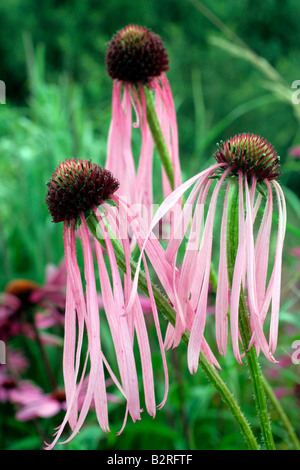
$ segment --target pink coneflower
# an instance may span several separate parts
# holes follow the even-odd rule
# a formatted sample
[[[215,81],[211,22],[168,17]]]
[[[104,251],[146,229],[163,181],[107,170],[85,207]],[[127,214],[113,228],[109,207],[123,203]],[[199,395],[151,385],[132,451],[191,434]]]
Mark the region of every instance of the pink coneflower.
[[[54,416],[65,408],[65,394],[56,392],[52,394],[45,393],[42,389],[30,381],[22,380],[11,390],[9,397],[9,401],[17,405],[18,409],[16,413],[16,419],[19,421],[27,421],[39,418],[48,418]]]
[[[252,333],[250,344],[244,345],[244,349],[254,345],[258,354],[260,349],[270,361],[274,361],[273,355],[276,349],[279,311],[282,253],[286,222],[286,211],[284,195],[280,186],[276,180],[280,174],[279,167],[279,159],[273,147],[264,139],[255,135],[244,133],[221,143],[214,155],[217,163],[193,177],[178,188],[165,200],[154,216],[150,230],[180,197],[195,183],[183,208],[174,234],[166,250],[166,259],[176,270],[176,261],[179,248],[189,227],[191,231],[187,238],[185,254],[179,272],[175,307],[178,313],[175,328],[169,330],[169,344],[176,345],[188,325],[190,332],[190,339],[188,349],[188,364],[191,372],[196,372],[206,323],[208,295],[213,243],[213,231],[217,202],[221,189],[225,190],[223,214],[220,233],[220,249],[215,310],[216,339],[219,352],[225,356],[227,343],[229,319],[234,354],[238,362],[242,361],[239,346],[240,335],[239,328],[239,306],[241,291],[246,295]],[[274,209],[273,195],[274,191],[277,199],[278,214],[277,245],[272,272],[267,283],[273,208]],[[236,217],[234,228],[229,217],[229,204],[232,205],[233,191],[236,198]],[[237,249],[233,259],[229,260],[232,230],[237,240]],[[271,303],[271,310],[269,336],[268,342],[264,334],[265,321]],[[255,228],[258,211],[263,211],[263,216],[255,239]],[[186,307],[192,304],[192,311]]]
[[[130,266],[130,245],[127,230],[128,213],[123,203],[119,205],[120,217],[115,225],[111,224],[116,240],[123,249],[126,266],[126,274],[122,280],[107,225],[113,208],[108,201],[114,198],[114,204],[120,201],[113,196],[120,184],[109,171],[90,161],[70,159],[61,163],[49,181],[46,201],[54,222],[64,221],[64,243],[67,274],[67,282],[63,368],[67,408],[65,417],[50,448],[54,446],[68,421],[72,429],[71,439],[81,428],[92,402],[94,403],[99,425],[105,432],[109,431],[106,383],[106,375],[111,378],[125,399],[126,405],[124,426],[128,413],[134,421],[140,420],[141,408],[139,394],[137,367],[133,350],[136,337],[140,354],[146,409],[150,415],[155,416],[156,406],[150,347],[140,297],[136,297],[132,306],[128,307],[132,284]],[[115,358],[106,357],[101,341],[102,321],[108,325],[115,352]],[[161,404],[165,402],[168,387],[167,368],[155,304],[152,299],[151,303],[161,351],[166,381],[165,395]],[[99,316],[99,307],[94,268],[93,252],[97,261],[102,297],[106,320]],[[105,242],[106,254],[98,241],[89,233],[86,220],[92,216],[97,222],[97,229]],[[77,258],[75,232],[78,228],[83,254],[85,285],[84,289],[79,265]],[[78,399],[86,376],[88,380],[84,399],[78,414]],[[85,354],[82,348],[85,331],[88,339],[88,349]],[[106,259],[111,267],[108,271]],[[151,287],[149,283],[149,291],[151,300]]]
[[[117,194],[125,196],[130,204],[142,204],[142,212],[146,220],[151,220],[153,199],[153,140],[148,124],[146,91],[150,89],[154,92],[156,116],[164,138],[173,168],[173,172],[171,184],[164,168],[162,168],[162,185],[165,198],[171,191],[171,187],[176,188],[181,184],[181,174],[178,151],[178,136],[176,116],[172,94],[165,72],[168,70],[168,57],[163,43],[160,37],[148,29],[134,25],[129,25],[117,33],[109,42],[106,57],[106,63],[108,74],[113,80],[112,115],[108,141],[108,153],[105,167],[114,173],[120,182],[120,189]],[[140,127],[141,135],[141,146],[137,169],[136,171],[132,148],[132,127]],[[137,121],[133,124],[132,111],[135,112]]]
[[[296,257],[299,258],[300,258],[300,248],[299,246],[297,247],[292,250],[291,249],[291,254]]]
[[[6,385],[8,389],[8,397],[9,401],[17,406],[16,419],[19,421],[29,421],[38,418],[48,418],[56,415],[61,411],[66,411],[66,395],[64,389],[57,389],[50,393],[45,393],[43,389],[32,382],[28,380],[20,380],[16,385],[11,379],[11,385],[7,380]],[[88,380],[85,379],[82,385],[78,399],[78,409],[80,410],[84,402],[87,384]],[[116,403],[121,402],[118,398],[111,394],[107,393],[107,400]],[[94,408],[94,402],[90,405]]]

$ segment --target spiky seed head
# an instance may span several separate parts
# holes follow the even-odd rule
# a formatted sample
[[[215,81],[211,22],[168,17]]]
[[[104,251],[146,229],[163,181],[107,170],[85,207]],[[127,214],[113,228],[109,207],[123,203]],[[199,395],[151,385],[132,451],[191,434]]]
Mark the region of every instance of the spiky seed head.
[[[232,174],[237,174],[240,169],[249,180],[255,176],[258,181],[262,181],[265,179],[272,180],[277,178],[281,175],[280,168],[280,158],[272,145],[265,139],[256,135],[248,133],[244,133],[235,136],[229,139],[225,142],[222,141],[217,145],[218,147],[216,151],[213,155],[218,163],[227,163],[232,169]]]
[[[85,213],[95,206],[99,205],[112,196],[119,186],[118,180],[107,170],[89,160],[76,159],[70,159],[60,163],[58,167],[47,184],[48,188],[46,198],[46,203],[53,220],[55,223],[67,220],[77,219],[81,213]]]
[[[129,25],[116,33],[108,44],[106,56],[106,65],[108,74],[111,78],[126,82],[134,83],[141,82],[150,84],[152,79],[159,76],[169,69],[169,65],[168,56],[163,42],[159,36],[153,32],[145,28],[135,25]]]

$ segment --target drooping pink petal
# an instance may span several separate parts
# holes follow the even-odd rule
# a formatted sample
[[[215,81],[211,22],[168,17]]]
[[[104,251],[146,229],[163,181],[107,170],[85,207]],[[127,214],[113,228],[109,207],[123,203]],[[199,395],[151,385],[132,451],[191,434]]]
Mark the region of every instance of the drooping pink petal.
[[[159,78],[154,80],[155,100],[155,107],[157,115],[172,164],[173,174],[173,190],[181,185],[181,169],[179,155],[178,137],[177,118],[171,89],[167,78],[165,74],[162,74]],[[162,219],[162,223],[165,228],[169,225],[169,236],[171,236],[173,232],[175,224],[181,211],[181,199],[176,202],[169,214]],[[164,168],[162,166],[162,184],[164,196],[165,198],[172,192],[172,188],[171,184]],[[169,222],[167,225],[167,217]]]
[[[107,159],[105,164],[105,168],[111,171],[114,176],[119,180],[120,186],[118,193],[126,197],[131,204],[137,201],[136,188],[136,175],[134,161],[131,146],[132,124],[132,118],[131,101],[129,84],[124,85],[123,99],[121,99],[123,86],[121,82],[115,80],[113,85],[112,108],[112,115],[108,138]]]
[[[202,238],[199,252],[200,256],[198,261],[199,265],[204,266],[204,273],[201,269],[200,277],[197,280],[201,286],[201,290],[194,321],[191,332],[188,348],[188,366],[191,373],[195,373],[197,371],[199,363],[199,356],[205,327],[209,285],[211,261],[212,245],[214,220],[217,200],[223,182],[230,170],[228,167],[224,172],[216,184],[212,195],[206,220]]]
[[[84,262],[84,270],[86,285],[86,300],[88,320],[88,337],[90,353],[90,377],[85,398],[83,403],[78,421],[74,431],[79,430],[84,421],[90,406],[91,401],[94,396],[96,412],[100,427],[106,432],[109,432],[107,402],[106,389],[102,358],[100,354],[101,349],[100,336],[100,329],[99,312],[92,253],[87,225],[83,214],[81,214],[81,224],[79,228],[83,250]]]
[[[269,341],[271,352],[274,353],[277,345],[278,329],[280,302],[281,275],[282,261],[282,252],[284,239],[285,235],[286,219],[286,205],[284,195],[282,190],[279,184],[275,181],[273,181],[273,185],[275,189],[277,197],[279,215],[278,228],[278,234],[276,250],[274,270],[272,300],[271,320],[270,329],[270,337]]]
[[[75,305],[72,294],[70,290],[70,281],[68,278],[67,283],[66,305],[65,312],[65,332],[63,356],[63,367],[64,383],[67,407],[73,394],[74,389],[76,386],[75,360],[76,338],[76,314]],[[72,429],[74,429],[76,423],[77,417],[76,403],[74,403],[70,417],[69,423]]]
[[[154,417],[156,413],[156,408],[154,387],[154,383],[151,354],[149,341],[146,327],[145,320],[140,301],[140,297],[136,297],[131,314],[132,318],[133,328],[136,332],[139,347],[142,369],[144,389],[146,407],[149,414]],[[129,241],[126,237],[119,241],[122,243],[124,251],[126,267],[126,274],[124,277],[125,303],[129,299],[132,285],[130,261],[131,257]],[[124,220],[124,215],[125,214],[121,213],[121,223],[128,222]],[[133,339],[134,330],[132,333],[132,341]],[[151,311],[153,306],[151,302]]]
[[[248,187],[247,178],[245,178],[245,184],[246,204],[247,214],[245,226],[246,236],[247,276],[248,292],[248,296],[250,315],[250,320],[256,343],[263,351],[266,357],[273,363],[274,359],[270,353],[268,345],[263,331],[262,324],[263,324],[259,313],[256,289],[255,274],[255,261],[254,246],[253,229],[252,210],[249,191]]]
[[[147,121],[147,114],[145,94],[142,84],[140,82],[139,87],[139,91],[141,102],[140,110],[141,122],[140,126],[141,132],[141,146],[137,174],[137,186],[136,190],[138,198],[140,198],[137,202],[142,204],[141,216],[149,223],[150,223],[152,217],[153,195],[153,155],[154,147],[153,140]],[[135,97],[135,101],[139,103],[138,96],[133,86],[132,90]]]
[[[207,201],[208,192],[213,181],[207,177],[204,181],[199,200],[199,220],[196,219],[196,229],[199,232],[197,238],[199,237],[200,244],[198,243],[197,249],[195,252],[195,247],[191,246],[189,253],[185,255],[185,258],[191,259],[191,264],[188,265],[193,274],[192,276],[188,294],[192,308],[196,311],[198,304],[203,283],[203,280],[206,267],[204,260],[207,253],[205,246],[205,242],[207,235],[207,230],[204,234],[205,229],[202,227],[209,227],[203,222],[204,218],[204,208],[206,203],[210,208],[210,204]],[[208,221],[208,217],[207,215],[206,221]],[[194,256],[191,255],[193,251]]]
[[[233,275],[230,299],[230,320],[232,343],[234,355],[238,362],[242,363],[239,347],[239,306],[241,287],[244,271],[246,252],[245,254],[246,244],[245,222],[244,215],[243,192],[243,177],[241,172],[239,172],[239,238],[237,251],[234,268]]]
[[[265,208],[263,217],[258,234],[256,239],[255,248],[256,271],[255,273],[256,283],[256,287],[258,306],[259,310],[261,311],[265,294],[267,274],[268,270],[269,253],[270,239],[272,223],[273,201],[272,189],[271,188],[270,183],[266,180],[268,195]]]
[[[116,311],[116,307],[107,269],[104,259],[102,249],[99,243],[95,239],[95,248],[98,265],[101,288],[106,316],[107,318],[117,358],[118,366],[122,380],[124,376],[124,363],[122,347],[122,340],[120,336],[118,317]],[[107,362],[105,362],[106,367],[115,383],[127,401],[126,392],[116,379]],[[125,408],[128,412],[128,403]],[[127,411],[125,414],[127,419]],[[126,423],[126,418],[124,424]]]
[[[279,215],[281,211],[280,209],[283,209],[282,216],[279,220],[282,223],[278,223],[278,228],[276,248],[275,259],[271,276],[268,284],[260,314],[263,322],[265,319],[272,299],[274,287],[274,283],[276,276],[279,276],[278,271],[280,271],[279,267],[278,262],[276,264],[276,260],[280,259],[282,257],[283,239],[284,241],[286,218],[286,214],[285,201],[283,208],[279,203]],[[284,195],[283,198],[284,201]]]
[[[70,439],[75,435],[82,423],[78,426],[78,421],[77,417],[78,405],[77,401],[83,381],[87,365],[89,355],[89,351],[87,352],[84,364],[82,369],[81,378],[78,385],[76,385],[77,377],[79,372],[84,324],[89,328],[89,319],[87,314],[80,271],[77,261],[76,255],[75,236],[75,221],[70,221],[70,227],[68,221],[64,221],[64,239],[66,263],[67,271],[68,287],[70,287],[70,294],[73,298],[77,316],[78,326],[78,333],[76,356],[74,370],[74,353],[70,351],[70,347],[74,347],[74,324],[70,330],[65,330],[66,341],[64,361],[64,374],[66,381],[67,407],[65,416],[55,435],[55,438],[51,444],[47,444],[46,449],[53,449],[69,420],[73,432]],[[69,323],[70,317],[72,310],[67,313]],[[73,306],[69,304],[68,309]]]
[[[164,404],[167,398],[169,381],[168,378],[168,371],[165,354],[159,321],[157,309],[153,293],[148,269],[145,256],[143,254],[143,261],[146,277],[148,290],[154,322],[157,334],[161,354],[162,358],[165,378],[165,392],[164,397],[159,407],[160,409]],[[134,216],[133,210],[127,206],[119,198],[119,207],[122,219],[126,218],[128,221],[135,237],[136,237],[138,245],[141,248],[143,241],[142,231],[143,232],[147,226],[142,218],[137,212]],[[165,259],[161,256],[158,256],[159,253],[163,253],[163,249],[156,239],[157,244],[155,246],[154,250],[150,250],[150,255],[148,248],[146,248],[146,252],[150,258],[152,260],[156,259],[156,271],[158,274],[162,270],[157,268],[157,261],[161,262]],[[127,269],[130,275],[129,257],[128,248],[126,250],[126,240],[123,240],[123,244],[124,250],[127,254]],[[128,301],[131,296],[132,283],[131,279],[126,279],[130,287],[128,291]],[[126,311],[129,315],[130,310],[127,305]],[[154,240],[149,241],[149,247]],[[137,217],[135,221],[133,217]],[[154,251],[154,256],[151,255]],[[135,302],[138,300],[135,297]],[[146,392],[149,393],[150,389]]]
[[[203,336],[205,325],[206,316],[207,302],[209,279],[209,269],[206,267],[203,283],[197,310],[193,324],[189,341],[188,346],[188,365],[189,369],[192,374],[196,373],[199,363],[199,357],[202,344]]]
[[[158,314],[156,304],[153,293],[151,282],[147,265],[145,258],[145,256],[143,256],[145,272],[146,273],[147,285],[149,293],[152,306],[153,317],[158,337],[159,345],[162,357],[163,366],[165,381],[165,389],[164,396],[162,402],[158,406],[159,410],[163,407],[167,399],[168,392],[169,388],[169,378],[167,365],[163,342],[161,333],[160,328]]]
[[[159,80],[157,80],[155,88],[156,104],[156,109],[159,120],[161,124],[162,130],[171,158],[174,175],[174,189],[181,185],[181,171],[178,146],[178,134],[176,113],[171,89],[167,78],[165,74],[162,74]],[[171,191],[171,187],[164,170],[163,172],[163,183],[165,198]]]
[[[103,367],[103,357],[100,342],[100,331],[98,301],[96,290],[92,255],[89,236],[84,216],[81,213],[81,219],[80,232],[83,250],[85,266],[86,294],[87,300],[85,313],[87,332],[89,344],[90,366],[89,380],[87,386],[86,392],[81,406],[81,410],[77,421],[72,433],[64,443],[69,442],[76,434],[80,429],[83,424],[91,405],[92,400],[94,400],[98,421],[100,426],[105,432],[109,431],[107,407],[107,401],[106,388]],[[71,406],[78,398],[87,365],[87,355],[85,362],[80,383],[70,399],[71,404],[66,413],[64,420],[57,433],[54,442],[47,448],[52,448],[59,438],[71,412]],[[81,281],[78,280],[77,289],[80,294],[81,300],[83,296]],[[79,305],[80,309],[85,308],[82,302]],[[79,279],[80,274],[79,271],[77,274]]]
[[[76,259],[76,252],[75,237],[74,220],[69,225],[68,221],[64,223],[64,243],[67,273],[67,289],[66,298],[65,321],[64,356],[63,357],[63,368],[67,409],[70,407],[70,413],[69,424],[73,430],[77,420],[77,401],[70,398],[75,396],[75,392],[80,362],[85,318],[85,307],[81,284],[81,280]],[[76,335],[78,335],[77,343],[76,364],[75,363]],[[76,317],[78,322],[78,333],[76,333]]]
[[[125,314],[125,307],[122,284],[112,244],[107,232],[107,230],[97,209],[96,208],[95,212],[104,236],[111,268],[113,281],[114,291],[113,293],[115,306],[115,313],[119,327],[120,339],[120,358],[119,368],[128,404],[129,413],[134,421],[140,419],[140,411],[137,376],[134,356],[127,321]]]
[[[142,259],[142,254],[150,237],[153,233],[153,230],[158,223],[170,210],[189,188],[194,183],[203,175],[212,172],[218,168],[221,168],[225,164],[216,164],[191,178],[187,181],[174,190],[164,201],[160,206],[156,212],[149,227],[148,228],[137,264],[136,272],[134,278],[133,287],[130,300],[129,299],[128,308],[131,308],[134,298],[137,294],[137,286],[140,267]]]
[[[255,203],[254,205],[252,201],[252,205],[254,206],[253,211],[253,223],[255,222],[257,215],[259,209],[261,204],[262,199],[262,195],[259,193],[257,196],[257,198]]]
[[[180,271],[177,289],[174,282],[174,291],[178,293],[175,306],[177,311],[182,311],[181,315],[185,321],[177,321],[173,341],[173,347],[177,346],[182,335],[186,327],[187,321],[187,314],[192,311],[188,307],[189,303],[196,311],[202,283],[201,285],[198,275],[201,279],[202,274],[199,275],[199,267],[201,273],[203,265],[198,262],[199,253],[198,253],[201,235],[201,227],[206,197],[212,181],[208,179],[208,175],[205,175],[198,180],[190,195],[192,197],[195,190],[195,196],[198,194],[198,198],[195,207],[194,213],[191,222],[191,229],[186,246],[186,250]],[[187,200],[186,204],[193,204],[195,197],[191,201]],[[184,214],[184,207],[181,213]],[[168,251],[169,245],[166,252]]]
[[[198,195],[202,179],[200,179],[195,185],[184,206],[178,218],[173,235],[168,244],[165,255],[167,261],[169,262],[173,269],[173,286],[175,303],[174,306],[178,314],[176,318],[176,322],[172,344],[173,347],[177,347],[182,335],[186,328],[186,297],[189,297],[189,293],[185,288],[183,291],[182,287],[185,283],[183,278],[187,271],[186,266],[188,269],[188,273],[190,273],[190,266],[187,267],[187,256],[189,256],[192,250],[190,248],[190,236],[189,239],[181,271],[178,290],[175,286],[176,282],[176,268],[177,252],[188,229],[192,215],[194,203]],[[197,215],[197,208],[203,209],[201,205],[197,204],[195,211]],[[194,228],[194,222],[196,218],[194,216],[192,231]],[[169,339],[168,340],[169,348],[171,344]],[[195,254],[193,252],[193,259],[195,258]]]

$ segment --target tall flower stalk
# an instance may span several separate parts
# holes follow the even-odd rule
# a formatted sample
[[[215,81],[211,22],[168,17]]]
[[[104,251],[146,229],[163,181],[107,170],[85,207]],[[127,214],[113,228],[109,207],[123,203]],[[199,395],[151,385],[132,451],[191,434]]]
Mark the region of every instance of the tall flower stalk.
[[[162,183],[163,193],[165,197],[181,183],[181,171],[178,150],[178,136],[176,114],[171,89],[165,74],[169,67],[168,57],[163,43],[160,37],[148,29],[133,25],[129,25],[114,35],[108,45],[106,56],[107,72],[113,80],[112,115],[108,140],[108,149],[105,167],[114,173],[121,183],[118,194],[126,197],[130,204],[140,204],[145,215],[151,220],[153,200],[153,157],[154,143],[160,157],[162,165]],[[140,127],[141,139],[141,147],[136,170],[132,147],[132,127]],[[132,112],[136,113],[136,122],[133,123]]]

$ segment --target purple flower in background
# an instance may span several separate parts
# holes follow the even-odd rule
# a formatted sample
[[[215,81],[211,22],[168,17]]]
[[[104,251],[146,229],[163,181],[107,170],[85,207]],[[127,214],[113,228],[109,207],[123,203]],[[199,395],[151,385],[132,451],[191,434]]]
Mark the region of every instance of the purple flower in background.
[[[300,246],[299,246],[295,248],[291,251],[292,255],[297,256],[295,257],[300,258]]]
[[[45,393],[42,389],[31,382],[23,380],[18,383],[18,386],[13,388],[10,393],[10,402],[17,405],[18,409],[16,413],[16,419],[20,421],[28,421],[37,418],[48,418],[55,415],[65,408],[65,394],[56,392],[51,394]]]
[[[54,222],[64,221],[64,242],[67,276],[63,368],[66,399],[66,414],[53,442],[48,448],[53,448],[67,423],[71,425],[72,433],[68,441],[79,431],[92,404],[95,408],[99,425],[105,432],[109,431],[105,369],[113,382],[125,399],[126,407],[123,429],[128,413],[134,421],[139,420],[141,412],[137,371],[133,348],[135,334],[139,348],[147,412],[154,417],[156,412],[153,371],[151,361],[151,352],[141,300],[138,295],[129,308],[128,301],[132,287],[130,267],[130,243],[127,224],[129,217],[125,205],[117,199],[113,200],[119,203],[120,216],[115,234],[124,251],[126,270],[123,282],[118,267],[112,243],[106,225],[110,218],[111,206],[106,202],[112,198],[120,184],[109,171],[90,161],[72,159],[62,162],[49,180],[46,202]],[[101,340],[102,322],[99,313],[99,297],[97,292],[92,249],[94,251],[100,279],[102,301],[115,352],[117,372],[113,372],[110,358],[106,357]],[[161,351],[165,376],[165,395],[160,406],[165,403],[168,387],[168,377],[165,356],[155,304],[151,295],[151,285],[149,280],[148,288],[150,293],[151,307]],[[96,238],[90,236],[86,220],[93,215],[105,240],[106,254]],[[75,233],[78,229],[83,254],[85,290],[83,286],[81,273],[77,258]],[[88,342],[88,351],[83,351],[83,340],[86,334]],[[136,231],[137,242],[140,243],[138,231]],[[81,395],[81,405],[79,413],[79,399]],[[105,259],[108,261],[109,271]],[[154,256],[158,258],[156,251]]]
[[[289,155],[290,155],[295,158],[300,158],[300,145],[296,145],[298,146],[291,147],[288,151]]]
[[[47,328],[56,324],[64,324],[64,314],[66,278],[66,271],[65,264],[63,261],[58,267],[50,266],[47,267],[45,283],[41,285],[31,280],[25,279],[15,279],[9,282],[1,296],[0,309],[0,336],[2,340],[7,341],[13,336],[21,334],[33,338],[35,337],[33,326],[34,321],[37,328]],[[41,335],[45,342],[52,342],[57,343],[55,337],[43,332]]]

